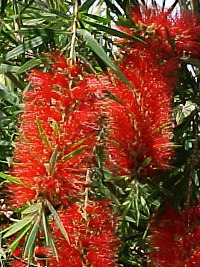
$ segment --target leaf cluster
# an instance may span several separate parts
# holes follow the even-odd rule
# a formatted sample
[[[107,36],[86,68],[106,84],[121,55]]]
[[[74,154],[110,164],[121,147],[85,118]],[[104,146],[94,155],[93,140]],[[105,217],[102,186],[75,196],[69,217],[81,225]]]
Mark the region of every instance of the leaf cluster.
[[[120,37],[129,40],[140,42],[145,42],[135,34],[133,38],[112,27],[116,24],[126,27],[133,27],[137,33],[137,25],[130,21],[131,11],[131,6],[137,6],[141,10],[151,1],[139,0],[94,0],[78,1],[78,13],[74,13],[74,1],[64,0],[19,0],[2,0],[0,8],[0,35],[1,39],[0,50],[0,171],[4,171],[11,165],[14,142],[17,135],[17,120],[21,110],[22,92],[28,89],[26,79],[28,70],[39,65],[40,68],[45,68],[44,59],[45,54],[56,49],[60,50],[68,57],[73,54],[73,60],[77,60],[84,64],[88,72],[97,72],[111,68],[123,81],[129,85],[126,79],[112,61],[120,58],[116,44],[115,39]],[[148,238],[150,221],[156,209],[168,202],[179,208],[189,206],[199,199],[200,160],[200,144],[199,140],[200,124],[200,98],[199,75],[200,61],[189,58],[183,58],[174,98],[174,133],[175,155],[171,163],[172,167],[169,172],[158,172],[154,180],[147,183],[141,182],[141,177],[127,184],[126,180],[130,177],[123,176],[113,179],[112,174],[103,168],[102,161],[103,156],[101,148],[97,148],[97,168],[93,170],[94,187],[90,194],[109,197],[114,203],[113,208],[120,218],[119,233],[122,240],[120,255],[120,265],[125,266],[148,266]],[[22,211],[22,219],[11,226],[4,235],[5,239],[18,232],[17,237],[9,249],[13,250],[23,236],[27,235],[27,239],[24,252],[30,261],[33,256],[33,251],[38,232],[41,226],[45,234],[46,244],[51,246],[55,250],[50,236],[48,232],[48,223],[46,215],[46,205],[63,232],[62,227],[53,208],[50,203],[46,203],[45,209],[42,203],[38,203]],[[178,6],[182,9],[199,13],[199,1],[174,1],[173,7]],[[11,181],[10,177],[0,174],[1,182]],[[84,147],[83,145],[80,149],[66,156],[70,158],[79,153]],[[42,136],[42,128],[38,120],[38,127]],[[156,6],[157,2],[152,0],[152,5]],[[163,0],[163,8],[168,2]],[[71,43],[74,35],[75,42]],[[0,198],[4,198],[1,191]],[[52,167],[54,162],[52,157]]]

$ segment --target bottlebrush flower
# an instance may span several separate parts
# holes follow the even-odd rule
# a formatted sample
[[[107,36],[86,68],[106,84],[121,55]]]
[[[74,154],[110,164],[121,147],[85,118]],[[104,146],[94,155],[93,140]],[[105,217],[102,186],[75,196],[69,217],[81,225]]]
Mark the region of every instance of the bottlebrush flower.
[[[143,36],[148,45],[148,49],[156,52],[159,56],[158,60],[169,59],[173,57],[190,56],[195,58],[199,58],[200,46],[199,42],[200,38],[199,36],[200,30],[199,18],[195,15],[191,13],[180,13],[172,16],[170,9],[166,11],[161,11],[158,9],[154,9],[150,8],[143,12],[139,12],[136,8],[132,15],[132,19],[137,25],[140,32],[141,36]],[[146,46],[143,44],[132,43],[132,47],[139,47],[141,48]],[[131,34],[131,30],[130,28],[126,30]]]
[[[41,267],[44,266],[48,266],[46,265],[47,261],[47,258],[51,253],[50,249],[47,248],[42,246],[37,246],[35,247],[34,256],[34,265],[37,265]],[[21,247],[19,247],[14,251],[13,255],[15,258],[15,260],[11,261],[9,266],[14,267],[27,267],[28,263],[24,260],[22,260],[23,250]]]
[[[20,132],[17,141],[14,156],[14,162],[10,174],[15,177],[19,178],[24,185],[13,184],[9,185],[8,190],[10,194],[10,202],[13,206],[18,207],[40,196],[47,198],[55,205],[60,204],[67,205],[68,202],[82,194],[88,185],[85,181],[86,177],[87,169],[91,167],[94,161],[93,151],[98,131],[98,127],[96,123],[96,115],[95,111],[96,107],[87,101],[87,103],[81,102],[77,99],[73,97],[72,91],[69,87],[69,78],[80,73],[76,65],[74,68],[68,66],[67,61],[57,53],[54,60],[60,60],[53,63],[51,72],[45,73],[38,70],[33,70],[29,78],[32,87],[31,91],[27,92],[23,103],[24,109],[20,119]],[[69,73],[67,73],[69,67],[70,68]]]
[[[53,233],[58,254],[58,261],[52,256],[48,263],[50,267],[56,265],[59,267],[71,266],[80,267],[87,265],[92,267],[117,266],[115,255],[118,247],[117,242],[118,240],[115,235],[116,219],[108,207],[109,203],[107,200],[102,200],[98,202],[94,201],[89,203],[85,209],[75,204],[72,205],[67,209],[60,212],[59,216],[69,236],[70,244],[66,241],[55,222],[52,223]]]
[[[200,216],[200,206],[199,204],[194,207],[186,210],[182,213],[176,210],[169,206],[166,206],[161,216],[154,220],[151,226],[152,236],[150,237],[151,253],[150,251],[151,266],[159,267],[163,266],[170,267],[180,267],[182,266],[187,267],[196,266],[196,267],[200,265],[200,256],[199,249],[200,243],[199,239],[200,235],[200,226],[199,222]]]
[[[151,165],[154,167],[165,167],[168,163],[172,155],[172,151],[170,142],[172,135],[172,81],[174,78],[169,75],[169,77],[162,75],[162,67],[156,64],[155,56],[146,50],[142,51],[137,50],[137,54],[133,53],[129,55],[129,61],[124,61],[121,65],[121,69],[133,86],[133,90],[132,94],[124,94],[129,96],[129,98],[125,98],[124,101],[132,118],[133,125],[137,134],[136,143],[136,162],[141,163],[148,157],[152,158]],[[122,88],[120,93],[116,92],[116,96],[122,99],[122,93],[128,89],[123,88],[122,84],[117,87]],[[173,68],[173,64],[167,73],[170,74]],[[137,60],[139,56],[140,61]]]
[[[26,267],[27,265],[27,263],[25,263],[19,260],[15,260],[13,261],[12,261],[10,266],[13,267]]]
[[[132,160],[126,165],[130,168],[138,170],[147,157],[152,160],[149,167],[141,168],[141,174],[148,175],[152,169],[160,168],[164,168],[168,165],[173,152],[171,143],[172,133],[172,100],[173,90],[176,80],[176,72],[180,67],[180,57],[185,56],[189,56],[198,57],[200,50],[199,39],[200,27],[197,18],[190,14],[182,14],[176,17],[171,16],[170,11],[162,12],[158,10],[149,9],[142,13],[137,11],[133,12],[133,20],[140,32],[141,36],[145,38],[146,44],[135,42],[127,41],[127,45],[123,48],[125,55],[119,67],[132,85],[133,89],[127,88],[121,81],[117,81],[115,86],[111,87],[111,92],[120,100],[124,103],[124,107],[120,107],[126,112],[120,114],[116,103],[112,104],[113,106],[112,112],[114,116],[112,120],[112,125],[111,129],[115,129],[111,135],[111,142],[109,143],[111,159],[113,166],[124,157],[122,151],[118,147],[124,147],[124,152],[129,146],[129,153],[125,156]],[[126,128],[132,130],[132,144],[127,138],[123,138],[124,128],[119,126],[120,124],[117,116],[126,123]],[[134,29],[129,28],[125,30],[129,34],[134,34]],[[120,140],[124,139],[125,143]],[[126,118],[126,113],[129,118]],[[124,171],[126,169],[124,164]],[[189,26],[191,20],[191,26]]]

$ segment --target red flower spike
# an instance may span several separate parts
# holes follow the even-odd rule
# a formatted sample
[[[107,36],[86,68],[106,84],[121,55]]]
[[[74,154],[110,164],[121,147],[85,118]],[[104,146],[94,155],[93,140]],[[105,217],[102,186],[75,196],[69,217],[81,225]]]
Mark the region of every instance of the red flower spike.
[[[107,155],[105,159],[105,165],[116,175],[131,174],[134,168],[138,168],[148,156],[152,159],[151,166],[160,167],[166,165],[171,155],[171,151],[169,142],[171,130],[162,126],[171,122],[170,92],[170,88],[166,89],[172,82],[167,78],[163,77],[155,63],[156,56],[152,62],[152,53],[141,52],[143,56],[141,62],[134,55],[130,56],[133,71],[126,71],[128,65],[122,64],[125,74],[137,90],[135,92],[126,87],[122,82],[116,80],[116,85],[112,84],[110,79],[106,77],[98,78],[92,74],[86,77],[73,90],[69,91],[67,74],[68,68],[67,62],[58,54],[53,55],[55,61],[58,60],[58,66],[54,63],[51,73],[44,73],[37,70],[33,71],[29,79],[35,88],[26,94],[24,113],[21,117],[21,132],[15,153],[16,164],[14,164],[11,174],[17,177],[30,186],[26,191],[30,191],[23,203],[23,195],[19,195],[16,189],[22,191],[23,186],[9,186],[10,190],[16,197],[16,205],[20,206],[31,199],[31,195],[35,197],[42,194],[54,203],[61,203],[65,206],[73,198],[81,194],[86,186],[85,177],[88,168],[93,167],[95,163],[93,154],[94,148],[98,143],[98,137],[101,126],[101,117],[106,128],[105,151]],[[51,159],[56,153],[56,164],[53,171],[49,170]],[[109,92],[117,97],[120,102],[114,101],[109,98]],[[80,149],[80,154],[67,160],[73,152]],[[156,96],[159,104],[155,104],[153,100]],[[84,139],[82,145],[74,145]],[[145,62],[151,62],[150,66]],[[149,66],[152,71],[148,71]],[[26,152],[26,158],[23,157]]]
[[[68,85],[68,79],[66,73],[68,69],[64,59],[59,55],[59,65],[53,64],[52,73],[44,73],[34,69],[29,79],[34,88],[26,94],[24,102],[24,111],[21,117],[20,135],[17,141],[15,153],[14,157],[15,161],[11,170],[11,175],[20,179],[26,186],[13,184],[9,185],[8,189],[11,193],[9,202],[16,207],[23,205],[37,197],[42,195],[49,199],[52,203],[66,205],[72,198],[76,198],[83,193],[87,184],[85,180],[87,169],[93,167],[93,150],[95,145],[96,135],[98,134],[97,117],[95,105],[87,102],[77,104],[77,100],[72,98]],[[52,157],[56,157],[56,164],[51,171],[51,165]],[[76,150],[80,151],[76,156]],[[76,145],[77,141],[81,143]]]
[[[199,45],[200,38],[199,36],[200,32],[200,28],[199,19],[196,15],[189,13],[182,13],[175,16],[177,17],[171,15],[171,10],[165,11],[163,12],[157,9],[149,9],[142,13],[137,10],[134,11],[132,17],[134,22],[138,24],[138,26],[141,31],[141,36],[145,36],[145,40],[148,44],[148,50],[155,51],[159,55],[158,60],[167,59],[174,57],[190,56],[195,58],[199,58],[200,48],[200,43]],[[137,47],[145,47],[145,45],[141,44],[136,44]],[[135,47],[135,44],[132,45]],[[130,32],[130,28],[128,31]]]
[[[114,256],[117,250],[117,239],[114,234],[115,232],[116,220],[109,209],[107,200],[102,200],[104,201],[89,203],[86,209],[87,219],[84,216],[80,207],[74,204],[64,211],[60,212],[59,216],[69,236],[70,244],[64,239],[55,222],[53,222],[52,226],[56,244],[59,259],[58,263],[53,257],[49,261],[48,266],[55,266],[55,264],[59,267],[72,266],[81,267],[85,264],[88,264],[92,267],[100,267],[109,266],[113,267],[118,266],[115,262]]]
[[[200,253],[199,249],[200,243],[199,239],[200,235],[200,226],[199,222],[200,214],[200,206],[198,205],[191,209],[185,210],[182,214],[169,206],[165,207],[162,215],[154,220],[151,226],[152,234],[150,238],[150,244],[152,247],[150,254],[151,266],[160,267],[166,266],[167,267],[182,267],[180,266],[189,267],[198,267],[200,264]]]
[[[133,86],[133,90],[129,89],[120,81],[116,82],[116,86],[111,87],[111,92],[119,99],[124,102],[125,110],[124,114],[128,114],[133,122],[126,124],[126,128],[131,129],[135,136],[132,136],[132,144],[127,141],[128,146],[130,147],[128,158],[132,160],[131,168],[136,168],[140,167],[146,158],[151,158],[151,165],[141,170],[144,175],[148,175],[149,170],[156,168],[165,168],[169,163],[169,161],[172,156],[172,147],[170,142],[172,135],[172,109],[171,105],[173,88],[175,83],[175,74],[180,66],[180,57],[185,56],[190,56],[198,58],[197,54],[200,52],[200,28],[198,20],[193,14],[183,14],[175,18],[170,15],[170,11],[162,12],[149,8],[146,12],[142,13],[135,11],[132,18],[140,30],[141,36],[145,36],[146,44],[128,41],[127,46],[124,47],[125,56],[120,66],[121,70]],[[123,149],[117,149],[116,146],[125,147],[117,141],[122,139],[120,129],[117,131],[113,131],[114,141],[115,145],[112,144],[111,155],[118,155],[112,161],[116,166],[117,162],[117,158],[123,159],[122,153]],[[119,120],[113,119],[111,129],[116,128],[115,124],[119,127]],[[131,34],[131,29],[129,28],[124,30]],[[119,112],[116,107],[115,118]],[[192,27],[189,25],[191,20]]]
[[[19,260],[15,260],[11,262],[10,265],[12,267],[27,267],[27,263],[25,263]]]

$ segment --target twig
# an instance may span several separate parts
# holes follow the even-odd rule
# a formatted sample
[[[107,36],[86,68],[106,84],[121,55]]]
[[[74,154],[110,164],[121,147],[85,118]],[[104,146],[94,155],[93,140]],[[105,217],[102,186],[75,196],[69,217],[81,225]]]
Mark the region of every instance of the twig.
[[[87,215],[86,208],[87,210],[88,200],[89,188],[87,187],[86,186],[85,193],[84,208],[84,212],[83,210],[84,214],[84,218],[86,222],[87,220]],[[90,182],[89,181],[90,170],[88,168],[86,175],[86,183]]]
[[[179,0],[175,0],[174,4],[170,7],[170,10],[173,11],[177,4],[178,4]]]
[[[70,50],[70,62],[71,66],[74,62],[76,62],[75,48],[76,40],[77,29],[78,15],[78,0],[73,0],[74,5],[73,8],[73,14],[74,18],[72,28],[72,36]]]
[[[163,12],[165,8],[166,0],[163,0],[162,8],[162,12]]]
[[[197,163],[198,147],[199,142],[198,139],[198,113],[197,113],[193,121],[193,125],[194,137],[195,141],[194,142],[193,149],[190,162],[189,161],[190,166],[189,167],[189,172],[187,194],[186,207],[187,209],[190,205],[190,201],[192,193],[192,186],[194,175],[194,171]]]
[[[15,18],[14,21],[14,28],[16,32],[14,33],[16,40],[20,41],[18,42],[23,42],[23,37],[19,34],[20,26],[20,18]],[[19,14],[18,10],[17,1],[15,0],[13,1],[15,12],[16,16],[17,15]]]
[[[14,256],[13,257],[14,259],[19,261],[20,262],[24,264],[27,264],[27,266],[32,267],[36,267],[39,266],[31,263],[28,263],[28,262],[18,257]]]

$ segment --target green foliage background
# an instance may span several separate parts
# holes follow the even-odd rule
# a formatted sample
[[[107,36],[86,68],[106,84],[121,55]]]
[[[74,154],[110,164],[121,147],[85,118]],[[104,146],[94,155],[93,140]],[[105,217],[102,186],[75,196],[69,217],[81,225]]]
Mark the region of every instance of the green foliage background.
[[[126,37],[120,32],[110,28],[114,22],[127,25],[130,14],[130,6],[135,5],[142,7],[150,1],[140,0],[88,0],[84,1],[50,0],[1,0],[0,13],[0,36],[1,40],[0,47],[0,171],[6,171],[10,166],[15,139],[18,127],[17,119],[20,112],[23,91],[28,89],[28,84],[26,80],[28,70],[38,65],[45,60],[44,54],[55,49],[59,49],[68,57],[76,58],[87,66],[89,72],[97,72],[110,68],[115,71],[120,78],[125,79],[112,61],[119,57],[112,36]],[[168,173],[164,172],[159,173],[157,179],[146,182],[137,179],[128,184],[121,180],[114,183],[108,172],[106,176],[97,175],[93,191],[110,198],[114,201],[113,209],[121,216],[119,231],[122,241],[120,256],[121,266],[148,266],[148,247],[147,243],[150,220],[157,208],[168,202],[180,209],[191,205],[199,198],[200,158],[199,132],[200,128],[200,98],[199,75],[200,61],[192,59],[183,58],[182,67],[177,76],[177,81],[174,97],[174,134],[175,154],[171,169]],[[174,7],[199,13],[200,5],[198,0],[174,1]],[[6,264],[6,256],[2,253],[1,265]],[[2,214],[0,222],[4,223],[8,219]],[[2,189],[5,180],[0,180]],[[156,1],[151,1],[152,5],[156,6]],[[168,2],[163,0],[163,7]],[[4,197],[0,191],[0,198]],[[4,251],[4,246],[0,250]]]

